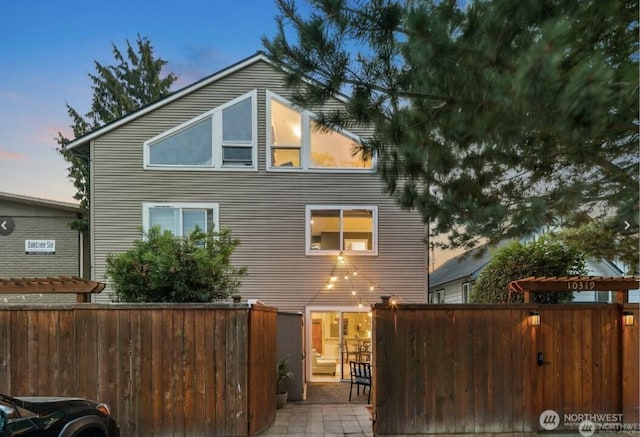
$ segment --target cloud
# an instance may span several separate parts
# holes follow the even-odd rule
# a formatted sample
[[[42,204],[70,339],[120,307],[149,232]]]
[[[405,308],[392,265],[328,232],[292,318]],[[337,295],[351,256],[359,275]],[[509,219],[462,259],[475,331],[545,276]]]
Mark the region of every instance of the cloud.
[[[0,150],[0,162],[1,160],[10,161],[14,161],[21,160],[26,158],[26,155],[18,153]]]
[[[190,85],[196,81],[213,73],[231,63],[229,55],[220,51],[206,47],[188,46],[183,49],[180,58],[177,62],[171,62],[164,68],[178,75],[178,80],[174,85],[174,89],[178,89]]]

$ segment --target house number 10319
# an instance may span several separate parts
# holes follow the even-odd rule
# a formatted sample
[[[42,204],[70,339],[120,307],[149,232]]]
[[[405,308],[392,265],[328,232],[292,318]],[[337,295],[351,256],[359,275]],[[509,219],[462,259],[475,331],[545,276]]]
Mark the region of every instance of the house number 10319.
[[[593,290],[595,287],[595,282],[593,281],[569,281],[571,282],[567,282],[568,289],[570,290],[574,290],[578,291],[583,290]]]

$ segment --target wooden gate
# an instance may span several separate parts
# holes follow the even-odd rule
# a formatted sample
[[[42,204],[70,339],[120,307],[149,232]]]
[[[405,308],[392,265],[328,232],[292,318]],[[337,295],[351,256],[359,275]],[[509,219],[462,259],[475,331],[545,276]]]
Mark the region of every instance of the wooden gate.
[[[555,431],[576,431],[580,422],[593,414],[640,431],[638,411],[640,399],[640,350],[637,304],[576,304],[546,305],[524,304],[468,305],[391,304],[387,303],[374,305],[374,346],[372,399],[375,431],[377,435],[422,434],[452,435],[473,434],[534,435],[544,429],[539,420],[544,411],[553,410],[557,415]],[[633,324],[627,325],[622,320],[628,314],[634,316]],[[538,324],[533,323],[532,311],[539,317]]]
[[[538,332],[536,356],[537,376],[537,387],[534,387],[534,394],[538,399],[538,411],[534,411],[535,419],[544,411],[552,410],[558,413],[559,419],[557,431],[576,431],[579,424],[583,419],[594,413],[605,415],[617,415],[622,413],[622,335],[620,309],[616,306],[601,306],[594,307],[574,308],[568,311],[564,306],[546,306],[542,315],[543,322],[536,328]]]

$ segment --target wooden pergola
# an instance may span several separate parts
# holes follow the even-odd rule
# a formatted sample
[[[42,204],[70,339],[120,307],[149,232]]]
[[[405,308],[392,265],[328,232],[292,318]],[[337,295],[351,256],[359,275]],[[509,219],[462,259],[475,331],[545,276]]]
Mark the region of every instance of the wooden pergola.
[[[76,294],[76,302],[88,302],[90,294],[100,293],[105,287],[106,284],[77,277],[62,277],[32,278],[20,278],[0,279],[0,294]]]
[[[530,303],[530,292],[557,292],[606,291],[616,291],[616,302],[621,303],[628,303],[628,291],[640,288],[640,277],[613,277],[591,276],[573,276],[571,277],[529,277],[513,281],[509,284],[508,288],[510,292],[520,292],[524,293],[524,303]]]

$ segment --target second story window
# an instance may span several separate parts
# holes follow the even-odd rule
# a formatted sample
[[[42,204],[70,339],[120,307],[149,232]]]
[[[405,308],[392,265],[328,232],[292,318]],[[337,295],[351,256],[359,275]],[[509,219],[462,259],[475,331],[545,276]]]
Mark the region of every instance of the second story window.
[[[144,164],[146,169],[228,169],[253,170],[257,169],[256,112],[257,112],[256,91],[252,91],[229,102],[205,113],[153,138],[144,143]]]
[[[365,156],[358,148],[358,138],[348,132],[324,129],[316,122],[312,113],[296,107],[284,99],[267,91],[267,111],[268,115],[267,144],[267,154],[268,168],[272,170],[295,170],[318,171],[329,170],[350,172],[355,171],[364,171],[369,172],[374,169],[374,164],[371,158]]]
[[[191,203],[179,202],[173,203],[167,202],[157,203],[145,202],[143,205],[143,228],[145,232],[155,226],[159,227],[162,231],[168,230],[177,236],[183,237],[188,235],[198,227],[201,231],[205,232],[216,227],[218,220],[218,204],[212,203]]]
[[[306,210],[307,224],[306,240],[307,244],[306,254],[311,255],[318,255],[335,254],[342,252],[352,254],[377,255],[377,207],[373,206],[307,206]]]

